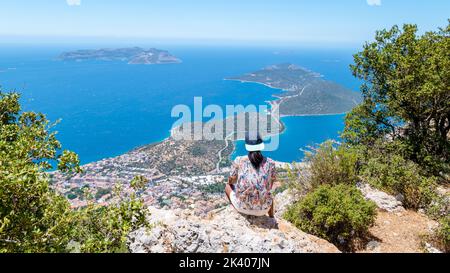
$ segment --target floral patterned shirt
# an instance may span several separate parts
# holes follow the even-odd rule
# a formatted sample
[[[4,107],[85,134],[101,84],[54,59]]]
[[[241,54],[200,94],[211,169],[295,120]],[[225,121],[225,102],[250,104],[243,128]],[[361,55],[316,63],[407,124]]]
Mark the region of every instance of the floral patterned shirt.
[[[255,169],[247,156],[236,158],[233,164],[230,176],[238,178],[235,187],[235,193],[238,204],[241,209],[252,210],[265,210],[269,209],[273,201],[271,192],[272,186],[276,178],[276,172],[274,160],[265,157],[263,162],[258,170]]]

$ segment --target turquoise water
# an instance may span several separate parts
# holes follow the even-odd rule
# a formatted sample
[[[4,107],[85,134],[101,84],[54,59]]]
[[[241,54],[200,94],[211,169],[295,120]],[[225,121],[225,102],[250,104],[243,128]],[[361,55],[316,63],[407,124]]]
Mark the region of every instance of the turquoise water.
[[[277,150],[269,152],[264,152],[265,155],[277,160],[286,162],[301,161],[304,155],[303,150],[308,146],[313,146],[328,139],[333,139],[338,140],[338,132],[341,131],[344,125],[344,119],[345,115],[326,115],[322,116],[313,116],[291,117],[283,117],[282,120],[286,126],[286,130],[280,135],[280,145]],[[232,157],[240,156],[246,154],[245,145],[243,141],[238,141]]]
[[[62,120],[54,129],[59,132],[58,137],[66,149],[70,149],[78,153],[83,163],[119,155],[139,146],[159,141],[169,136],[169,130],[177,119],[170,116],[172,107],[178,104],[192,105],[194,96],[203,96],[203,105],[216,104],[221,106],[239,104],[262,104],[278,91],[257,84],[228,81],[222,80],[226,77],[239,75],[256,70],[268,65],[285,62],[292,62],[322,73],[328,79],[336,81],[356,91],[358,83],[351,75],[348,68],[353,50],[337,50],[333,51],[300,49],[275,49],[157,46],[163,49],[167,49],[183,60],[183,64],[155,65],[130,65],[120,62],[61,62],[53,60],[63,51],[85,48],[99,48],[105,45],[74,45],[68,46],[35,47],[27,46],[0,46],[0,84],[4,90],[14,90],[22,92],[23,109],[46,113],[51,121]],[[280,149],[270,155],[277,160],[290,161],[302,157],[302,152],[297,149],[303,145],[337,136],[337,131],[342,130],[342,116],[322,117],[288,117],[283,119],[287,126],[287,130],[281,137]],[[236,154],[243,153],[242,149],[238,149]]]

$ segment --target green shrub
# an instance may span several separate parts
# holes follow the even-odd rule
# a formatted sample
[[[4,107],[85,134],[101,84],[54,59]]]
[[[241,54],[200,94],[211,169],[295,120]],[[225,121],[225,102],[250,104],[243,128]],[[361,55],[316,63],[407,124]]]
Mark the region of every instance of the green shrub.
[[[441,195],[437,194],[433,199],[429,206],[426,209],[426,214],[435,220],[439,220],[444,217],[445,217],[450,214],[450,196]]]
[[[360,156],[357,148],[349,148],[345,146],[334,147],[332,141],[327,141],[320,145],[318,149],[312,152],[306,154],[306,160],[310,165],[310,175],[308,179],[313,189],[320,185],[327,184],[336,185],[341,183],[348,184],[356,184],[358,181],[358,164]]]
[[[439,227],[431,234],[424,237],[422,242],[422,246],[426,251],[426,247],[425,247],[427,243],[431,243],[432,246],[437,248],[441,251],[448,253],[450,252],[450,216],[446,215],[446,216],[442,218],[439,222]]]
[[[80,162],[77,155],[72,152],[61,150],[61,143],[57,140],[56,135],[45,115],[38,113],[21,111],[18,94],[12,93],[4,93],[0,92],[0,253],[66,252],[70,251],[93,252],[107,252],[126,251],[126,241],[128,233],[132,230],[142,226],[149,226],[146,216],[147,212],[142,199],[136,192],[140,191],[135,183],[131,182],[133,193],[117,192],[121,195],[117,203],[103,207],[96,205],[90,199],[88,207],[72,210],[69,201],[63,196],[57,193],[51,186],[47,172],[53,170],[52,163],[57,163],[58,169],[64,174],[69,176],[82,171],[79,166]],[[70,198],[88,197],[89,187],[73,189],[67,193]]]
[[[346,250],[353,249],[353,239],[362,237],[367,234],[368,228],[374,224],[376,213],[376,208],[373,202],[365,200],[361,193],[353,186],[341,184],[336,186],[322,185],[312,192],[306,195],[305,198],[292,205],[284,214],[284,218],[292,223],[301,230],[323,238]]]
[[[437,238],[440,244],[439,244],[442,250],[446,252],[450,252],[450,216],[448,216],[443,218],[440,222],[440,226],[437,232]]]
[[[132,231],[142,227],[150,228],[151,227],[147,219],[147,210],[143,202],[138,193],[142,186],[138,181],[142,181],[142,177],[137,177],[131,181],[132,193],[125,193],[120,185],[115,186],[113,193],[117,201],[106,206],[96,205],[94,200],[90,200],[87,206],[81,209],[74,211],[74,221],[71,223],[72,227],[71,242],[77,245],[73,251],[87,253],[128,252],[127,239],[128,234]]]
[[[427,208],[436,197],[436,178],[432,177],[427,177],[421,174],[421,170],[419,166],[411,161],[405,160],[402,156],[394,154],[382,153],[376,154],[372,152],[369,157],[361,173],[362,179],[375,187],[394,195],[401,194],[404,198],[403,205],[408,208],[416,209],[423,208]]]

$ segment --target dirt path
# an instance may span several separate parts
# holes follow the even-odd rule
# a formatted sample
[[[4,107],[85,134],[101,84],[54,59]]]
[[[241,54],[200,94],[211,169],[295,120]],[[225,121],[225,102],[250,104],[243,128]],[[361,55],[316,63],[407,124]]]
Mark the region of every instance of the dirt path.
[[[419,253],[423,252],[421,245],[422,236],[430,233],[431,230],[437,226],[436,222],[423,215],[413,211],[406,211],[398,213],[394,213],[379,211],[378,214],[375,225],[370,230],[371,235],[373,236],[372,241],[368,244],[364,250],[357,252],[370,253]]]
[[[310,86],[310,84],[307,84],[296,94],[290,96],[278,97],[277,96],[278,100],[269,102],[270,106],[272,107],[271,112],[271,113],[278,112],[278,115],[273,116],[276,121],[279,125],[281,127],[282,127],[281,120],[280,122],[279,108],[283,102],[289,99],[296,97],[302,96],[306,88]]]
[[[225,147],[218,152],[218,157],[219,159],[216,165],[216,172],[219,173],[220,171],[220,164],[222,161],[222,152],[226,150],[229,146],[229,140],[234,134],[234,132],[225,137],[225,143],[226,143]]]

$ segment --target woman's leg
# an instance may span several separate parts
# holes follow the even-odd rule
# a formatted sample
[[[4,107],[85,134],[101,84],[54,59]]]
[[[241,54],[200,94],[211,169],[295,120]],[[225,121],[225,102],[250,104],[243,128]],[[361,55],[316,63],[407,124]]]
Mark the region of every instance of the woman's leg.
[[[269,217],[274,218],[274,203],[273,201],[269,211],[268,212]]]
[[[227,197],[230,202],[231,202],[230,196],[232,191],[234,190],[233,187],[234,186],[228,183],[227,184],[225,188],[225,192]]]

